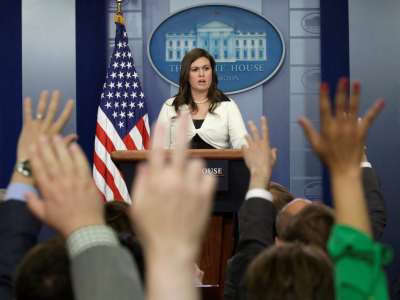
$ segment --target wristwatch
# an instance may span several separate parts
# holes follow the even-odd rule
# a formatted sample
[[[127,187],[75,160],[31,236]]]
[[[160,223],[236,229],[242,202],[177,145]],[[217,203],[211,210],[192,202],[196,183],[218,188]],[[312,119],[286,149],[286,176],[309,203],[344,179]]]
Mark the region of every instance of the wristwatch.
[[[14,171],[17,171],[27,177],[32,176],[32,172],[29,160],[27,159],[23,159],[19,161],[15,164]]]

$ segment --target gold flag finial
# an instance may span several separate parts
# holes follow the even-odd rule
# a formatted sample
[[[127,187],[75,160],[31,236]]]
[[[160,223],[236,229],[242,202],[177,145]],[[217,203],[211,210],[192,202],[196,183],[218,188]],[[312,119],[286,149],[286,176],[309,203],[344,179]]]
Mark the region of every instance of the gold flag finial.
[[[121,4],[123,0],[116,0],[117,4],[117,12],[115,16],[115,22],[121,23],[121,24],[125,25],[125,20],[124,22],[123,13],[121,11]]]
[[[122,0],[116,0],[117,4],[117,12],[121,12],[121,8]]]

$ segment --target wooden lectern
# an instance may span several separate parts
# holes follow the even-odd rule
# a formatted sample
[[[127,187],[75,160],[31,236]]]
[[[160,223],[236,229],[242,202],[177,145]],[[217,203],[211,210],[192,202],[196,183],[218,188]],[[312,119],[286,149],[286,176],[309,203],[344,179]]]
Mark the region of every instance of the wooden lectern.
[[[200,269],[204,272],[203,285],[219,285],[220,289],[219,294],[221,299],[224,290],[227,260],[231,258],[234,244],[233,233],[233,223],[234,215],[238,210],[243,201],[248,188],[250,174],[244,162],[241,150],[231,149],[223,149],[225,150],[214,149],[210,150],[200,149],[189,150],[189,157],[194,158],[203,158],[209,164],[221,163],[228,168],[224,171],[224,175],[215,175],[218,176],[227,176],[224,179],[227,186],[217,191],[214,206],[213,214],[203,242],[202,248],[200,252],[198,264]],[[136,164],[146,160],[150,150],[131,150],[129,151],[116,151],[111,154],[112,159],[118,168],[122,173],[129,191],[135,175]],[[167,150],[167,157],[170,155],[172,150]]]

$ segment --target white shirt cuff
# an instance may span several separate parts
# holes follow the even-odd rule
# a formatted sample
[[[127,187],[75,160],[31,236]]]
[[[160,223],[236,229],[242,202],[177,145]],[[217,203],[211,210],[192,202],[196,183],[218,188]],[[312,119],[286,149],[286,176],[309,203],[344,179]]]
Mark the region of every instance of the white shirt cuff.
[[[372,168],[372,166],[370,162],[361,162],[361,168],[368,167],[368,168]]]
[[[262,198],[264,199],[272,202],[273,201],[273,197],[271,193],[268,191],[264,189],[251,189],[246,193],[245,200],[249,200],[248,199],[257,197],[258,198]]]

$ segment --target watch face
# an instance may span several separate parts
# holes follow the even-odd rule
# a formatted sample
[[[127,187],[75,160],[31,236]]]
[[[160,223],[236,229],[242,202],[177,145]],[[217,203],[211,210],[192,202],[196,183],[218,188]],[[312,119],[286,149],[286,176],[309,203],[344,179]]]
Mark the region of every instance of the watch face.
[[[32,175],[31,168],[29,161],[26,159],[17,163],[17,171],[21,173],[25,176],[30,176]]]
[[[27,172],[31,172],[31,168],[30,164],[28,160],[26,160],[23,162],[23,166],[24,170],[29,171]]]

